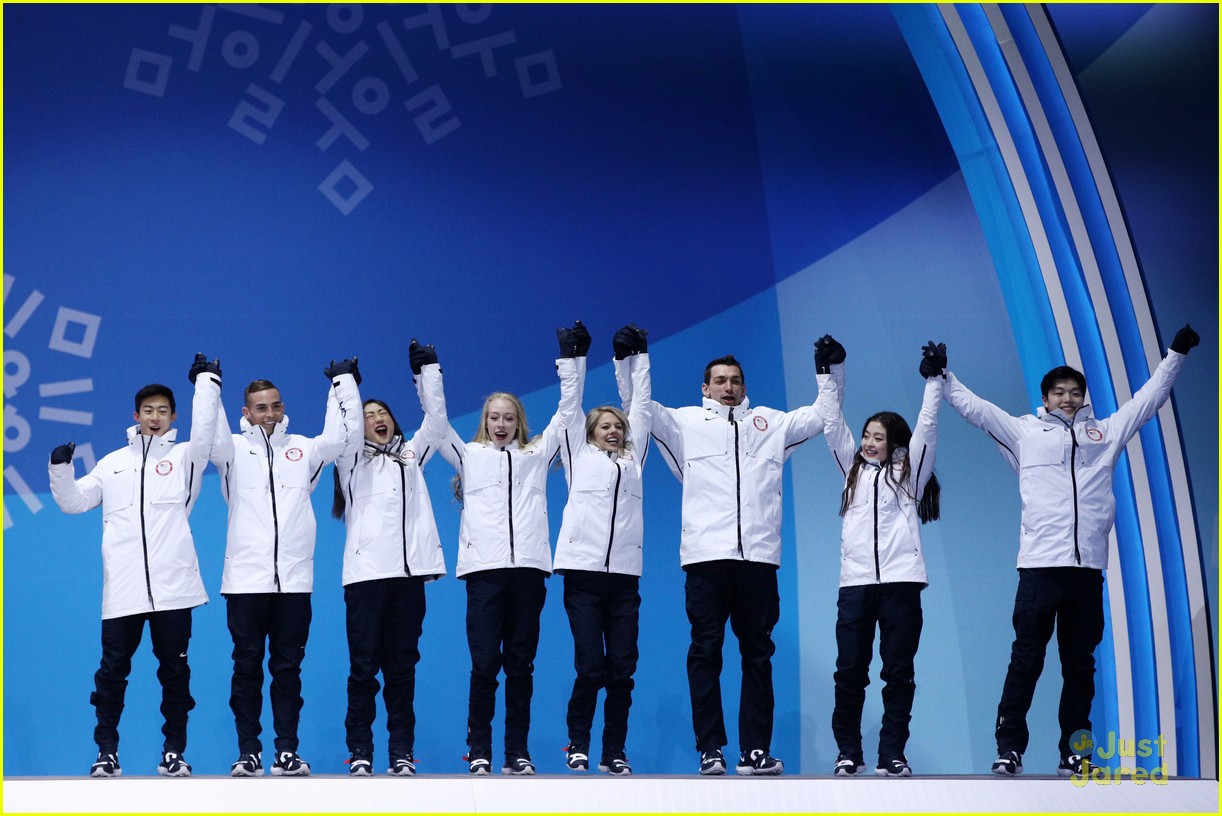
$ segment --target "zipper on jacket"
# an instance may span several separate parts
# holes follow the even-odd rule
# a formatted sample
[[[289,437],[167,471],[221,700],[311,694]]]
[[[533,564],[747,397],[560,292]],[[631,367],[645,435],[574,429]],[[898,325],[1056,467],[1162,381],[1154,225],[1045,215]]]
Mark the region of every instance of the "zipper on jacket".
[[[873,488],[873,510],[874,532],[874,560],[876,576],[876,583],[881,583],[881,575],[879,555],[879,531],[878,488],[878,484],[882,471],[880,466],[876,473]]]
[[[400,468],[401,486],[401,524],[400,526],[402,538],[403,564],[406,575],[411,577],[411,573],[408,561],[407,539],[406,532],[406,506],[407,502],[406,493],[406,487],[405,466],[401,460],[397,463]]]
[[[622,476],[622,469],[616,461],[615,466],[617,470],[617,475],[613,495],[612,513],[610,519],[610,528],[605,561],[604,566],[607,571],[610,572],[610,561],[615,532],[615,526],[618,504],[618,494]]]
[[[509,543],[511,564],[516,565],[514,549],[513,510],[512,467],[512,458],[509,449],[505,448],[504,452],[507,457],[508,472],[507,493]]]
[[[148,551],[145,512],[145,474],[148,452],[151,447],[151,436],[145,444],[145,437],[141,436],[143,452],[140,473],[140,514],[142,545],[146,583],[146,589],[151,610],[156,611],[152,590]]]
[[[1073,531],[1075,563],[1081,566],[1081,561],[1078,536],[1078,522],[1079,514],[1076,475],[1076,453],[1078,445],[1071,423],[1069,429],[1071,437],[1071,458],[1070,465],[1074,516]]]
[[[743,547],[742,530],[741,480],[741,474],[739,458],[739,430],[734,418],[734,409],[730,407],[728,418],[734,429],[734,453],[736,484],[736,512],[737,534],[737,545],[740,558],[746,559]]]
[[[269,475],[269,485],[270,489],[274,539],[273,544],[273,576],[276,593],[281,591],[281,584],[278,572],[278,518],[274,480],[274,473],[273,464],[274,460],[273,449],[266,431],[263,431],[265,436],[265,444],[267,448]]]

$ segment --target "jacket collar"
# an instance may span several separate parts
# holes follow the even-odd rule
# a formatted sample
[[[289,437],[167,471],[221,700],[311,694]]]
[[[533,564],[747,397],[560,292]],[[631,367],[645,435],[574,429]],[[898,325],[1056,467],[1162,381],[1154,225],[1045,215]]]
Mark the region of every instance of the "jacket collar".
[[[724,419],[729,420],[731,410],[733,411],[734,419],[738,419],[749,414],[751,410],[748,397],[744,396],[741,403],[736,406],[727,406],[717,401],[704,397],[702,399],[702,406],[707,410],[714,412]]]
[[[1093,410],[1091,404],[1085,404],[1080,407],[1072,418],[1068,417],[1063,411],[1059,410],[1049,412],[1041,406],[1036,413],[1041,421],[1059,424],[1067,427],[1086,422],[1093,419]]]
[[[245,435],[255,440],[261,441],[265,438],[261,426],[253,426],[244,415],[239,420],[241,432]],[[274,445],[279,445],[287,439],[287,428],[289,419],[286,414],[276,425],[272,434],[270,442]]]
[[[142,437],[140,433],[140,426],[137,424],[127,428],[128,446],[142,455],[146,444],[150,452],[168,450],[176,442],[177,428],[168,429],[165,434],[158,436]]]

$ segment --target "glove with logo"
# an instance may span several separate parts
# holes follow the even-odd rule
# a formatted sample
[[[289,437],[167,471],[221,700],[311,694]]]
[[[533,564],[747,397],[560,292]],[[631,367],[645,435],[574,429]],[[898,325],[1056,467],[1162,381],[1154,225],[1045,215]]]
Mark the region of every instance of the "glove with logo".
[[[577,320],[571,328],[557,328],[557,338],[559,345],[561,358],[586,357],[591,344],[591,337],[588,331],[581,321]]]
[[[409,347],[409,362],[413,375],[419,375],[424,365],[436,364],[438,360],[434,345],[430,344],[426,346],[420,345],[416,338],[412,338]]]
[[[332,360],[327,368],[325,368],[323,373],[328,379],[333,381],[337,377],[344,374],[352,374],[358,387],[362,380],[358,365],[358,358],[354,357],[355,358],[345,359],[339,362]]]
[[[199,374],[206,372],[215,374],[219,380],[221,377],[221,369],[219,359],[214,359],[210,362],[207,361],[206,356],[202,353],[197,353],[189,370],[188,377],[190,382],[194,385]]]
[[[814,357],[817,374],[829,374],[831,365],[843,363],[847,356],[845,348],[828,333],[814,342]]]

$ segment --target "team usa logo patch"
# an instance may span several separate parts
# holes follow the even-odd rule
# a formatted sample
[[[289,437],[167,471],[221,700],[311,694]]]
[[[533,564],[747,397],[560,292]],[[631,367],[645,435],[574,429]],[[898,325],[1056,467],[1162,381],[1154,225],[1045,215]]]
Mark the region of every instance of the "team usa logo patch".
[[[303,458],[304,452],[299,448],[293,447],[287,449],[285,452],[285,457],[290,461],[295,462],[299,461]]]
[[[162,460],[157,463],[154,470],[159,476],[167,476],[172,472],[173,468],[172,462],[168,460]]]
[[[402,462],[409,462],[415,459],[415,451],[409,448],[405,448],[400,452],[399,457]]]
[[[756,416],[753,420],[754,425],[760,432],[766,431],[768,427],[768,422],[763,416]]]
[[[1098,442],[1103,439],[1103,434],[1098,428],[1090,427],[1086,429],[1086,436],[1093,441]]]

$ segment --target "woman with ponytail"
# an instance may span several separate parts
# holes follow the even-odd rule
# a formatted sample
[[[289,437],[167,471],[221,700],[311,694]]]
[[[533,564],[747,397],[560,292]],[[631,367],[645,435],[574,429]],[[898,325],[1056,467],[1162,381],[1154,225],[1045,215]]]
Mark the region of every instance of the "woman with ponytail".
[[[843,347],[827,334],[816,343],[816,363],[823,407],[824,431],[828,447],[845,480],[840,503],[842,526],[840,590],[837,602],[835,696],[832,729],[840,751],[834,769],[835,776],[852,776],[864,771],[861,721],[876,626],[878,631],[884,713],[880,735],[876,775],[896,777],[912,776],[904,752],[908,738],[914,692],[914,660],[922,627],[921,592],[928,583],[919,530],[920,524],[939,518],[939,483],[933,473],[938,409],[944,384],[945,345],[925,345],[919,371],[925,379],[923,402],[914,433],[901,415],[885,410],[866,419],[859,446],[846,425],[842,411]]]

